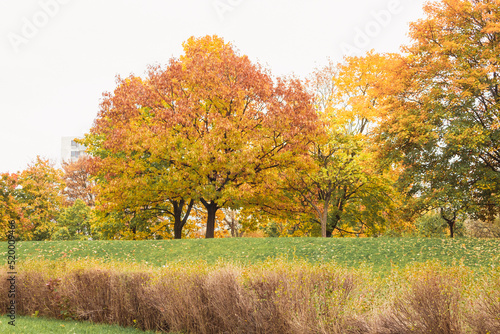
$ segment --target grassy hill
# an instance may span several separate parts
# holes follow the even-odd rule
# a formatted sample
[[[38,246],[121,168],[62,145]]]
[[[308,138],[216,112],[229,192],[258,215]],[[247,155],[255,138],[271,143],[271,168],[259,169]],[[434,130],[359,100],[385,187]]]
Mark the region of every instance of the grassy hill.
[[[468,239],[464,238],[450,239],[415,238],[336,238],[332,239],[312,238],[229,238],[207,240],[203,239],[144,241],[77,241],[21,242],[16,243],[18,261],[29,259],[48,260],[94,258],[112,262],[117,261],[140,263],[157,266],[173,263],[191,261],[204,261],[211,265],[220,260],[248,264],[258,263],[270,258],[282,257],[290,260],[301,259],[314,263],[335,262],[343,266],[354,267],[364,264],[378,271],[390,270],[392,266],[402,267],[415,262],[424,262],[435,259],[446,265],[461,264],[473,268],[480,268],[496,266],[500,263],[500,239]],[[7,243],[1,242],[0,248],[2,255],[6,258]]]

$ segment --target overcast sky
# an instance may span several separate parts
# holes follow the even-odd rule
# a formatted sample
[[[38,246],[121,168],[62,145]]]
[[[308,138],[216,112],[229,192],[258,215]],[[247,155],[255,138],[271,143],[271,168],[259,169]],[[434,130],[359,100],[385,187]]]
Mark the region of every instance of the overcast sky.
[[[38,155],[59,163],[62,136],[81,136],[89,130],[96,116],[102,92],[114,90],[116,76],[143,75],[150,64],[165,64],[170,57],[178,57],[182,52],[181,44],[191,36],[218,35],[229,41],[252,60],[265,64],[276,77],[293,73],[306,78],[315,68],[324,66],[328,60],[341,61],[344,54],[361,55],[371,49],[381,52],[398,52],[400,45],[407,43],[408,23],[422,17],[423,0],[37,0],[0,0],[0,173],[21,171]]]

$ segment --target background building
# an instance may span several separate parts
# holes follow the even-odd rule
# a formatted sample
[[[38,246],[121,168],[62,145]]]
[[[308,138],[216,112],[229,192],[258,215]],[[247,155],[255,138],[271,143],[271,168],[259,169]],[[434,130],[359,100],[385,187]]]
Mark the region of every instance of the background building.
[[[76,137],[62,137],[61,144],[61,162],[73,162],[77,160],[82,156],[86,155],[85,151],[86,147],[82,145],[75,142]]]

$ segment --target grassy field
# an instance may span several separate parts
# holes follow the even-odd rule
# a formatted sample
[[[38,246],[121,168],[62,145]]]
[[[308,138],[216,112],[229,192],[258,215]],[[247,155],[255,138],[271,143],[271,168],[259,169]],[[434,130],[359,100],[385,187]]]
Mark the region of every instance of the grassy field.
[[[30,317],[17,317],[15,327],[7,324],[8,319],[4,316],[0,321],[0,333],[7,334],[79,334],[92,334],[96,333],[105,334],[150,334],[155,334],[151,331],[144,331],[137,329],[101,324],[93,324],[85,322],[59,320]]]
[[[311,238],[228,238],[207,240],[203,239],[147,241],[89,241],[17,242],[17,257],[20,262],[26,259],[35,260],[74,260],[88,258],[94,258],[112,262],[128,262],[141,263],[155,266],[196,261],[204,261],[211,265],[220,260],[246,264],[251,264],[278,257],[289,259],[303,259],[312,263],[320,263],[335,262],[342,266],[357,267],[362,264],[370,267],[377,271],[387,271],[394,267],[404,267],[411,263],[436,260],[446,265],[462,264],[471,268],[488,268],[500,264],[500,239],[470,239],[466,238],[446,239],[420,238],[337,238],[333,239]],[[2,256],[6,258],[7,243],[3,242],[0,246]]]
[[[148,241],[90,241],[16,242],[17,270],[32,286],[29,294],[39,296],[28,300],[32,310],[42,309],[40,305],[50,304],[54,296],[45,286],[50,278],[60,277],[68,281],[56,290],[67,298],[73,298],[75,308],[94,312],[93,305],[99,304],[103,291],[115,291],[114,296],[124,296],[120,302],[110,300],[105,306],[121,310],[113,312],[127,319],[139,319],[132,304],[122,308],[136,298],[130,299],[120,291],[124,289],[141,298],[141,305],[154,305],[166,318],[170,314],[162,308],[169,304],[176,310],[166,323],[177,331],[190,332],[203,325],[234,327],[225,323],[230,320],[237,324],[254,314],[254,310],[263,310],[261,321],[274,328],[275,324],[266,322],[266,308],[277,304],[284,320],[299,314],[289,326],[300,324],[319,328],[332,325],[329,320],[338,317],[333,313],[321,319],[322,311],[315,306],[324,304],[336,312],[336,305],[352,305],[352,309],[338,310],[341,314],[354,315],[370,326],[379,323],[377,319],[384,319],[388,309],[396,315],[399,310],[390,306],[398,300],[406,303],[424,296],[428,300],[439,300],[440,305],[449,305],[449,301],[438,299],[457,294],[458,322],[467,320],[472,306],[475,322],[468,321],[470,328],[483,323],[493,326],[483,319],[495,319],[496,309],[500,310],[500,239],[371,238],[230,238],[207,240],[203,239]],[[135,333],[139,330],[70,321],[59,321],[42,318],[18,317],[15,333]],[[220,319],[226,320],[212,323],[212,315],[203,318],[191,329],[192,321],[177,325],[178,309],[185,308],[184,314],[202,314],[207,307],[205,303],[197,305],[202,296],[209,296],[211,312],[222,312]],[[134,281],[133,273],[151,275],[161,280],[152,279],[151,285],[143,286],[141,281]],[[417,308],[410,313],[417,314],[417,318],[406,319],[411,323],[435,311]],[[7,317],[0,318],[0,333],[14,333],[7,324]],[[226,309],[238,309],[241,314],[230,319],[226,317]],[[81,286],[92,287],[83,294],[77,283],[85,278],[89,281]],[[354,289],[336,290],[337,279],[348,287],[353,284]],[[7,260],[7,243],[1,242],[0,253]],[[351,291],[344,302],[336,300],[346,291]],[[141,323],[146,324],[156,320],[145,317]],[[269,297],[254,299],[255,294]],[[45,279],[37,285],[37,276]],[[288,327],[279,333],[291,333]],[[270,298],[268,306],[260,305]],[[294,333],[305,332],[294,327]],[[310,309],[304,310],[304,305],[311,305]],[[138,325],[128,321],[127,326]],[[241,292],[234,295],[233,288]],[[346,318],[344,323],[348,324],[352,321]],[[483,312],[488,318],[481,318]]]

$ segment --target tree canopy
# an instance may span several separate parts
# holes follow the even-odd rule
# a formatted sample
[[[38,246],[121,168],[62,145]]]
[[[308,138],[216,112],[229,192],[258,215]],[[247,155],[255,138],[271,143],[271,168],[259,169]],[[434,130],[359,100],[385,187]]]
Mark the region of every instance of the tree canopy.
[[[412,44],[404,48],[405,53],[398,63],[392,67],[393,78],[391,86],[386,92],[389,99],[387,117],[381,129],[381,140],[389,154],[406,165],[403,180],[410,194],[425,199],[426,205],[440,209],[445,220],[449,221],[451,233],[457,212],[463,211],[485,218],[494,216],[498,210],[498,191],[500,171],[499,131],[500,103],[498,88],[499,73],[498,50],[500,9],[498,3],[490,1],[444,0],[427,4],[423,7],[427,17],[411,24],[410,33]]]
[[[201,202],[207,211],[206,238],[214,237],[215,215],[220,208],[228,207],[239,208],[246,195],[259,188],[270,170],[292,164],[296,156],[305,153],[310,136],[315,132],[316,116],[312,107],[311,97],[298,79],[272,78],[268,71],[250,61],[246,56],[237,54],[231,44],[214,35],[190,39],[184,45],[184,54],[178,59],[171,59],[166,67],[156,66],[150,68],[147,78],[131,77],[119,81],[117,89],[106,97],[93,127],[84,142],[95,157],[95,166],[103,192],[109,194],[106,199],[130,210],[156,209],[160,206],[172,206],[195,201]],[[163,209],[167,213],[173,210]]]

